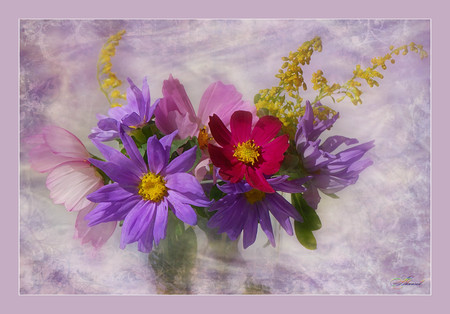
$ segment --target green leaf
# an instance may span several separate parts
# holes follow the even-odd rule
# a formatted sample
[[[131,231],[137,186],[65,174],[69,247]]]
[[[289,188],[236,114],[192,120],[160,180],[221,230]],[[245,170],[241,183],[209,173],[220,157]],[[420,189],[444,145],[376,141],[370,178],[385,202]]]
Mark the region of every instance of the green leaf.
[[[298,240],[304,247],[310,250],[316,250],[317,248],[317,242],[311,230],[307,228],[304,224],[297,221],[294,221],[294,223],[295,233]]]
[[[171,157],[173,153],[188,142],[190,140],[189,136],[188,138],[175,140],[172,143],[170,154]]]
[[[322,225],[319,217],[314,209],[307,204],[303,197],[301,193],[291,194],[291,201],[293,205],[297,210],[303,218],[303,225],[308,229],[312,231],[320,229]]]
[[[225,196],[225,193],[220,190],[217,186],[218,185],[215,185],[211,188],[210,193],[210,200],[215,199],[213,200],[217,200],[216,201],[220,199],[224,196]]]
[[[335,199],[339,199],[339,196],[335,194],[324,194],[327,195],[327,196],[332,198]]]

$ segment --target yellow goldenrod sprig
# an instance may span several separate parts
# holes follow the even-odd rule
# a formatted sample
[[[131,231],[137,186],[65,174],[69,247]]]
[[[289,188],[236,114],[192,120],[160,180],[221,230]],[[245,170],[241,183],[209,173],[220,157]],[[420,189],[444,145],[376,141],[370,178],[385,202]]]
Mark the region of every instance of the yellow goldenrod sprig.
[[[361,84],[358,79],[364,80],[370,87],[379,86],[379,82],[375,79],[383,79],[384,77],[380,72],[376,70],[379,67],[386,71],[387,67],[386,62],[390,61],[391,65],[395,63],[394,55],[407,55],[409,51],[411,51],[419,54],[420,58],[423,59],[428,56],[427,52],[424,50],[422,45],[418,45],[412,42],[408,45],[404,45],[397,48],[391,45],[389,48],[390,51],[383,56],[371,58],[371,63],[372,65],[363,70],[358,64],[353,72],[353,77],[344,84],[343,84],[341,89],[336,92],[344,95],[336,101],[341,102],[345,97],[349,97],[354,105],[363,104],[360,96],[363,92],[358,88]]]
[[[290,52],[288,57],[281,58],[284,62],[276,76],[279,80],[278,86],[267,89],[260,90],[254,100],[259,116],[266,115],[271,115],[279,118],[283,125],[284,131],[293,138],[295,134],[298,118],[303,116],[305,107],[302,105],[303,99],[299,94],[307,90],[307,86],[304,79],[302,66],[309,65],[313,51],[322,51],[322,43],[320,37],[316,37],[311,40],[304,43],[294,52]],[[387,69],[386,62],[389,61],[393,64],[395,63],[394,55],[405,55],[410,51],[418,53],[422,59],[428,56],[422,45],[418,45],[412,42],[408,45],[401,46],[397,48],[390,46],[390,51],[382,57],[376,57],[371,60],[372,65],[363,70],[360,65],[357,65],[352,78],[343,84],[334,83],[330,85],[324,75],[323,71],[319,69],[312,74],[313,89],[319,92],[313,102],[315,104],[327,96],[332,98],[333,102],[340,102],[347,96],[355,105],[363,103],[360,97],[362,95],[360,79],[364,81],[371,87],[380,85],[377,79],[383,79],[383,75],[377,70],[378,66],[385,70]],[[334,115],[336,112],[328,106],[322,105],[313,108],[314,114],[319,120],[327,119],[330,115]],[[344,95],[336,100],[334,98],[335,95]]]
[[[103,92],[112,108],[113,107],[122,106],[117,100],[122,99],[126,99],[126,94],[121,92],[117,89],[122,83],[112,71],[112,65],[111,58],[115,55],[117,46],[125,33],[125,30],[122,30],[108,38],[106,42],[103,46],[100,52],[99,57],[97,64],[97,80],[101,91]]]
[[[304,114],[304,107],[302,107],[303,99],[299,93],[307,90],[307,85],[304,78],[302,66],[310,64],[312,53],[322,51],[322,43],[320,37],[316,37],[311,40],[304,42],[296,51],[290,52],[288,57],[282,57],[283,63],[279,72],[276,76],[279,80],[279,86],[261,90],[255,97],[255,104],[258,110],[260,116],[265,115],[271,115],[279,118],[283,125],[283,130],[293,138],[295,134],[298,118]],[[325,115],[318,112],[331,112],[331,108],[324,106],[320,109],[315,107],[315,115],[322,117]],[[319,75],[316,82],[320,81]]]

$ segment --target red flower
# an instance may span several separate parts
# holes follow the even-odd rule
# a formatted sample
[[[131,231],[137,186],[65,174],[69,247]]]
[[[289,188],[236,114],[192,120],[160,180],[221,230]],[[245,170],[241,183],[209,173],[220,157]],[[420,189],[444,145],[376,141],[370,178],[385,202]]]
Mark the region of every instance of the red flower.
[[[220,174],[222,178],[233,183],[240,181],[245,177],[246,181],[253,187],[267,193],[275,193],[273,189],[268,183],[264,175],[271,175],[277,172],[284,157],[284,153],[287,149],[289,145],[288,140],[288,136],[284,135],[274,138],[278,134],[283,124],[276,118],[272,116],[265,116],[259,119],[252,131],[252,114],[247,111],[235,111],[231,117],[230,121],[231,133],[225,126],[218,116],[214,114],[210,119],[209,126],[212,134],[215,140],[221,147],[211,144],[208,145],[209,154],[214,165],[220,168]]]

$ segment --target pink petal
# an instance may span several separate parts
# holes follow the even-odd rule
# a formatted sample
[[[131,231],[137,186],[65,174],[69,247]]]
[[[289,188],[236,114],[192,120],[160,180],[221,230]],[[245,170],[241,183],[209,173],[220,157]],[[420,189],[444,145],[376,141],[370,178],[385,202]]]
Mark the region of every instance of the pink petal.
[[[238,92],[233,85],[226,85],[219,81],[212,84],[207,88],[202,97],[199,106],[198,116],[203,125],[207,125],[210,116],[216,113],[227,127],[230,123],[230,120],[233,113],[239,110],[250,111],[255,118],[256,114],[256,107],[248,102],[242,101],[242,94]]]
[[[116,227],[117,223],[116,221],[104,223],[99,224],[92,227],[88,227],[88,222],[83,218],[97,205],[92,203],[86,207],[79,212],[75,224],[75,232],[74,237],[80,239],[83,245],[90,242],[97,250],[110,238],[114,231]]]
[[[200,183],[206,175],[207,174],[209,173],[210,169],[210,165],[212,162],[210,158],[205,154],[203,154],[201,160],[195,168],[194,170],[194,174],[196,178]]]
[[[179,81],[178,79],[174,79],[171,74],[168,80],[164,80],[162,91],[164,98],[172,98],[176,105],[179,111],[182,115],[187,114],[192,117],[196,117],[195,111],[185,90],[183,85]]]
[[[95,169],[86,162],[67,162],[57,167],[50,172],[47,178],[47,186],[50,191],[50,196],[55,204],[64,204],[67,210],[72,211],[79,211],[91,203],[86,197],[87,195],[101,187],[103,185],[102,178],[97,173]]]
[[[89,158],[89,154],[84,146],[78,138],[74,135],[65,129],[54,126],[49,126],[44,128],[42,133],[45,141],[51,151],[58,155],[72,158],[80,160],[85,160]]]

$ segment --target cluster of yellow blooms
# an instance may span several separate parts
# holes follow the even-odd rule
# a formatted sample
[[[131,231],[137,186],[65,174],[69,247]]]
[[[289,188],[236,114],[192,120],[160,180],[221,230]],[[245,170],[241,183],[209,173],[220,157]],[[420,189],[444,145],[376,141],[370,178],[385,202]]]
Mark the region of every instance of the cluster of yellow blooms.
[[[307,91],[307,86],[303,76],[302,66],[309,65],[313,51],[322,51],[322,43],[320,37],[316,37],[311,40],[305,42],[294,52],[290,52],[288,57],[281,58],[284,62],[276,77],[280,80],[278,86],[262,90],[255,96],[255,104],[260,115],[270,115],[278,117],[283,124],[283,130],[293,138],[296,128],[298,122],[298,118],[304,114],[304,107],[302,107],[303,98],[300,95],[300,87],[303,91]],[[332,109],[326,106],[322,106],[322,108],[314,107],[315,114],[321,117],[327,113],[334,112]],[[316,81],[321,82],[319,71],[316,76]]]
[[[303,100],[299,92],[307,90],[307,86],[304,80],[302,66],[309,65],[313,51],[322,51],[322,43],[320,37],[315,38],[302,44],[296,52],[290,52],[288,57],[282,57],[283,63],[279,72],[276,76],[280,81],[278,86],[261,90],[255,97],[255,104],[258,110],[258,115],[270,115],[278,117],[284,126],[284,131],[288,133],[292,138],[294,137],[299,117],[303,116],[304,112]],[[393,65],[395,62],[393,55],[405,55],[410,51],[419,53],[421,59],[428,56],[422,45],[410,44],[396,48],[390,46],[390,52],[383,57],[376,57],[371,60],[372,65],[363,70],[359,64],[353,72],[353,77],[343,84],[336,83],[329,85],[322,70],[318,70],[312,74],[313,89],[320,91],[312,103],[315,103],[328,96],[332,98],[333,102],[341,102],[346,96],[350,99],[352,103],[356,105],[362,103],[361,96],[362,92],[359,88],[361,84],[358,79],[364,80],[371,87],[380,85],[376,79],[383,79],[383,75],[376,70],[380,66],[383,70],[387,69],[386,62],[389,60]],[[321,120],[326,119],[337,112],[327,106],[323,105],[316,107],[313,106],[315,116]],[[333,95],[344,95],[335,101]]]
[[[117,33],[111,36],[103,46],[100,52],[99,58],[97,64],[97,80],[100,86],[101,91],[104,93],[108,101],[112,107],[123,106],[117,102],[120,99],[126,99],[126,94],[121,92],[117,89],[122,83],[112,71],[112,67],[111,58],[115,55],[116,51],[116,46],[118,46],[120,41],[125,33],[125,30],[122,30]]]

